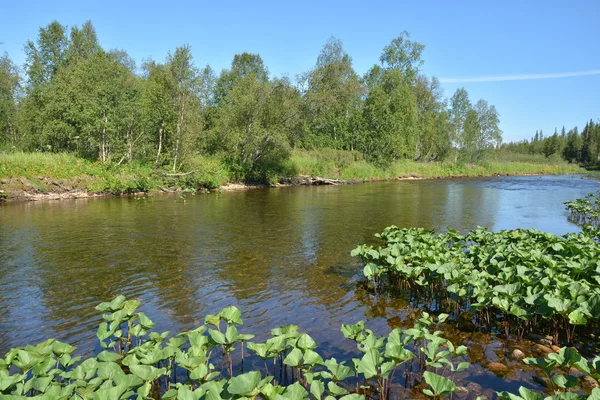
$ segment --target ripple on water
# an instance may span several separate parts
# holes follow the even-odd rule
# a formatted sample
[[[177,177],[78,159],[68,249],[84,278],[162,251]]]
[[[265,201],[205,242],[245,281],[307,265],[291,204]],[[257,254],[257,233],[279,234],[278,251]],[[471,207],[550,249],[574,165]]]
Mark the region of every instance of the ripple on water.
[[[231,304],[241,308],[244,320],[242,331],[257,334],[257,340],[265,340],[272,328],[294,322],[316,339],[325,355],[347,358],[357,351],[353,342],[344,339],[340,331],[341,324],[367,320],[370,328],[381,334],[406,323],[413,313],[404,299],[370,295],[356,283],[362,271],[358,262],[348,254],[358,243],[376,243],[373,234],[392,224],[402,227],[419,226],[441,231],[449,226],[463,232],[481,225],[494,229],[535,228],[561,234],[577,229],[565,219],[562,202],[599,190],[598,182],[570,177],[519,177],[513,178],[392,182],[334,187],[303,187],[194,196],[182,203],[167,195],[151,198],[144,202],[121,198],[8,205],[0,208],[0,355],[11,347],[38,342],[53,337],[79,346],[79,353],[90,354],[96,351],[95,330],[101,317],[93,307],[119,294],[142,301],[142,310],[157,323],[156,330],[178,332],[202,325],[205,316]],[[475,381],[488,388],[503,389],[505,385],[482,367],[474,367]]]

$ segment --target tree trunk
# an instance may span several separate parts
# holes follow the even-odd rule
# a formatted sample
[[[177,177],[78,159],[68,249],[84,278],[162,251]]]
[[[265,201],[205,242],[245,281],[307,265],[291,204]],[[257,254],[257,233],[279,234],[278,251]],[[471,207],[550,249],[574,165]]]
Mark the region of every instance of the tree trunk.
[[[133,149],[134,145],[137,140],[137,138],[134,139],[134,135],[133,128],[134,122],[132,121],[128,124],[128,135],[127,133],[128,141],[127,156],[129,164],[133,159]],[[132,120],[133,120],[133,114],[132,116]]]
[[[107,116],[105,111],[104,116],[104,125],[102,129],[99,157],[104,164],[106,161],[106,134]]]
[[[162,120],[161,123],[159,130],[159,142],[157,154],[156,159],[154,165],[154,169],[156,169],[158,164],[161,153],[163,140],[163,129],[164,123]]]
[[[180,147],[181,132],[183,123],[185,108],[185,97],[182,96],[181,101],[181,108],[179,113],[178,124],[177,122],[175,149],[173,165],[173,172],[175,172],[177,165],[177,160],[179,155]]]

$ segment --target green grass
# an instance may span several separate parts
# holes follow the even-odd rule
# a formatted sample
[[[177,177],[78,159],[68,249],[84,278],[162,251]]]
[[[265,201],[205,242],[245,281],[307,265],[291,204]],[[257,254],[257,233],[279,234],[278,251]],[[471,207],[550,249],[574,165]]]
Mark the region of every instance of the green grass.
[[[99,164],[95,164],[70,154],[61,153],[57,154],[49,153],[26,153],[19,152],[15,153],[0,154],[0,178],[23,177],[30,179],[37,177],[52,177],[55,179],[67,179],[83,175],[95,175],[100,174],[102,169]]]
[[[64,153],[16,153],[0,154],[0,189],[7,193],[22,191],[53,192],[53,187],[59,187],[63,190],[118,194],[144,192],[166,188],[189,189],[216,188],[228,182],[230,178],[227,170],[220,160],[215,158],[200,156],[187,160],[186,171],[194,171],[187,175],[171,176],[167,170],[154,170],[152,164],[135,163],[118,165],[95,163]]]
[[[518,162],[530,164],[568,164],[568,162],[561,158],[558,154],[554,154],[549,157],[550,158],[546,157],[542,154],[534,154],[518,153],[504,150],[500,150],[488,156],[489,161],[504,163],[511,162]]]
[[[160,190],[165,188],[178,189],[214,189],[232,181],[232,175],[220,158],[205,156],[196,156],[185,161],[182,174],[173,176],[167,168],[155,170],[151,163],[103,164],[82,159],[70,154],[10,152],[0,154],[0,194],[4,197],[11,197],[15,194],[26,192],[85,191],[92,193],[122,194]],[[360,153],[327,149],[309,151],[296,150],[280,169],[277,176],[269,177],[270,183],[276,183],[279,178],[303,175],[357,181],[382,180],[404,178],[435,178],[533,174],[555,174],[582,173],[586,171],[576,165],[534,156],[530,162],[523,162],[523,155],[501,153],[495,154],[486,162],[474,165],[436,162],[424,163],[403,160],[394,163],[387,167],[377,167],[363,160]]]
[[[324,159],[321,152],[301,151],[295,151],[291,157],[291,161],[300,175],[316,176],[348,180],[381,180],[413,177],[418,178],[476,177],[481,176],[536,174],[556,174],[585,173],[585,170],[574,164],[569,164],[563,161],[532,156],[532,162],[524,162],[520,154],[515,156],[504,154],[480,164],[458,164],[446,162],[433,162],[425,163],[405,160],[397,161],[386,167],[377,167],[362,160],[352,153],[346,157]],[[510,159],[522,161],[507,161]]]

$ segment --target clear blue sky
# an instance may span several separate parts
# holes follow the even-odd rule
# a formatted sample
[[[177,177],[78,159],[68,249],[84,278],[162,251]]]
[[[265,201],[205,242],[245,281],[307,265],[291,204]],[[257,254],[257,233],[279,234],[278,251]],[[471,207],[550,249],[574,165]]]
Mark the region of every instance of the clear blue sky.
[[[0,52],[6,51],[13,60],[20,64],[24,61],[23,46],[27,40],[36,38],[38,29],[55,19],[69,26],[78,25],[91,18],[104,49],[118,48],[125,50],[138,62],[147,57],[163,60],[169,50],[186,43],[191,45],[197,65],[210,64],[217,72],[228,66],[234,54],[245,51],[260,53],[273,76],[287,75],[291,77],[312,67],[323,44],[331,36],[342,39],[358,73],[362,74],[378,60],[382,48],[403,30],[409,30],[413,39],[427,45],[423,54],[425,74],[443,78],[464,78],[498,76],[519,76],[526,79],[478,82],[443,83],[448,98],[457,88],[463,86],[467,89],[473,102],[482,97],[496,106],[500,114],[505,141],[531,137],[538,128],[549,134],[557,127],[583,126],[588,119],[600,119],[600,0],[578,1],[398,1],[376,2],[336,1],[270,1],[211,2],[199,1],[180,2],[130,1],[126,0],[94,2],[93,1],[4,1],[0,21]],[[530,79],[541,74],[560,74],[594,70],[596,74],[546,79]]]

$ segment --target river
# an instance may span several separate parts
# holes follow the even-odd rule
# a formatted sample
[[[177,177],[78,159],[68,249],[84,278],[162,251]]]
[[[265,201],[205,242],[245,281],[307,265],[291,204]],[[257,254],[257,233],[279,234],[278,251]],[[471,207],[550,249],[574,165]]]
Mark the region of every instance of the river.
[[[353,349],[340,333],[340,324],[367,320],[369,328],[382,333],[400,324],[409,312],[403,298],[374,298],[360,289],[360,263],[349,254],[358,243],[376,242],[371,235],[392,224],[402,227],[416,226],[440,230],[450,227],[463,232],[481,225],[493,229],[534,228],[560,234],[579,230],[568,219],[562,203],[600,189],[598,181],[577,176],[536,176],[468,179],[378,182],[354,185],[260,189],[216,194],[158,195],[140,199],[126,197],[10,204],[0,207],[0,355],[15,346],[40,342],[51,337],[79,346],[80,355],[94,352],[95,330],[101,318],[94,306],[119,294],[142,300],[142,308],[157,324],[156,330],[183,331],[201,324],[205,315],[232,304],[243,310],[244,330],[264,339],[271,328],[294,322],[314,337],[325,357]]]

